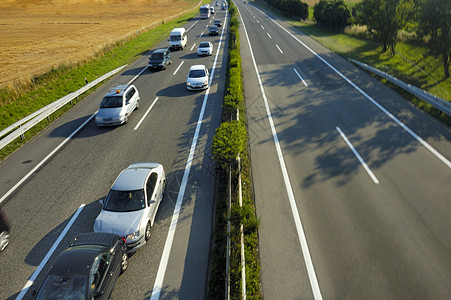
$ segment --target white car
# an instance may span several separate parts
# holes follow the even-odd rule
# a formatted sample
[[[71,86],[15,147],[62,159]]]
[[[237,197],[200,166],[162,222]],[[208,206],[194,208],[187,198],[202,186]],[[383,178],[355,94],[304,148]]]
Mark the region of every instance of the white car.
[[[128,122],[128,117],[135,109],[139,109],[139,105],[140,97],[137,88],[133,85],[119,85],[112,88],[104,97],[95,118],[95,123],[99,126],[107,126],[124,124]]]
[[[211,56],[213,53],[213,45],[212,43],[208,41],[204,41],[199,44],[197,51],[198,56]]]
[[[191,65],[189,72],[187,76],[186,86],[188,90],[192,90],[207,89],[209,88],[209,72],[205,65],[193,65],[192,67]]]
[[[94,232],[104,232],[117,234],[126,240],[127,252],[133,252],[148,241],[158,208],[164,196],[166,179],[164,170],[162,164],[147,162],[133,164],[121,172],[112,186],[105,200],[101,200],[103,207],[94,224]]]

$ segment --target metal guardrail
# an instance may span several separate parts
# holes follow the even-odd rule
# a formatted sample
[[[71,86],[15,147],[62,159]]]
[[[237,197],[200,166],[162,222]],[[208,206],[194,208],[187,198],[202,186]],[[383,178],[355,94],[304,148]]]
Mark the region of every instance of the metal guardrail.
[[[390,75],[385,72],[379,70],[364,63],[351,59],[348,60],[352,62],[363,68],[372,72],[380,76],[385,78],[407,91],[421,99],[427,102],[439,110],[443,112],[449,116],[451,116],[451,103],[425,91],[418,88],[410,84],[408,84]]]
[[[85,92],[104,80],[114,75],[119,72],[126,67],[126,64],[100,77],[76,91],[69,94],[63,97],[44,107],[32,114],[22,119],[10,126],[0,132],[0,137],[6,136],[0,140],[0,149],[4,148],[7,145],[20,136],[24,135],[26,131],[27,131],[40,122],[46,118],[66,104]]]

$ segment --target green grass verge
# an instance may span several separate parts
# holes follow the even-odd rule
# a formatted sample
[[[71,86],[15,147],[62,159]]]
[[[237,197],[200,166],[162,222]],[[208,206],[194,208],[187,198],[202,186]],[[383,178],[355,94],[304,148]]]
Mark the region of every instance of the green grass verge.
[[[85,85],[85,78],[91,81],[120,66],[131,63],[147,51],[166,38],[174,27],[179,27],[198,14],[197,7],[186,14],[172,21],[162,24],[157,28],[138,34],[132,40],[120,41],[97,54],[91,61],[82,64],[60,67],[40,76],[35,77],[29,86],[24,86],[14,92],[7,89],[0,90],[0,130],[4,129],[30,114]],[[0,150],[0,160],[4,159],[9,155],[31,139],[49,125],[49,121],[45,120],[27,132],[24,140],[19,138],[4,148]],[[72,106],[81,101],[96,88],[93,88],[71,104],[67,105],[52,115],[48,120],[53,121],[69,110]],[[199,2],[196,0],[186,0],[194,5]]]

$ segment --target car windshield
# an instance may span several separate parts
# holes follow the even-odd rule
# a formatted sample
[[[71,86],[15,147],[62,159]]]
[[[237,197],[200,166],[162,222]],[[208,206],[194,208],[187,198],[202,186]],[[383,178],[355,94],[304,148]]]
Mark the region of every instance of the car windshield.
[[[180,41],[181,39],[181,35],[171,35],[170,37],[170,41]]]
[[[192,78],[196,78],[205,77],[205,71],[203,70],[191,70],[189,73],[189,77]]]
[[[210,30],[218,30],[218,27],[216,25],[212,25],[210,28]]]
[[[107,96],[109,97],[104,97],[101,103],[100,107],[103,108],[107,108],[122,107],[123,105],[123,101],[122,96]]]
[[[156,59],[162,59],[164,57],[164,53],[160,52],[156,53],[153,53],[151,56],[152,61],[153,60]]]
[[[106,199],[104,207],[105,210],[119,212],[126,212],[140,210],[145,208],[144,189],[138,189],[140,190],[128,191],[121,191],[111,190]]]
[[[42,286],[36,299],[47,299],[51,300],[55,299],[65,299],[70,300],[87,299],[87,275],[68,274],[70,275],[49,275],[46,279]]]
[[[199,44],[199,48],[209,48],[209,43],[207,42],[203,42]]]
[[[216,20],[215,19],[214,24],[220,24],[222,22],[220,20]]]

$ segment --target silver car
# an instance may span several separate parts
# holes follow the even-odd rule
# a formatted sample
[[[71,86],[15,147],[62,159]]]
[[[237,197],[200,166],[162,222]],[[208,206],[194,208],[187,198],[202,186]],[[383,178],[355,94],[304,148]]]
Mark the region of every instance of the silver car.
[[[114,87],[106,94],[101,103],[99,110],[96,115],[95,121],[98,126],[118,125],[127,123],[129,115],[135,110],[139,108],[140,95],[138,91],[134,85],[119,85]]]
[[[193,90],[208,89],[209,87],[209,75],[210,75],[207,68],[203,65],[195,65],[191,66],[187,76],[186,86],[188,90]]]
[[[161,164],[148,162],[143,162],[131,165],[120,173],[110,190],[105,200],[101,200],[103,207],[94,224],[94,231],[114,233],[125,238],[127,246],[127,252],[134,252],[138,248],[144,245],[150,238],[151,231],[158,208],[164,195],[166,182],[164,169]]]

